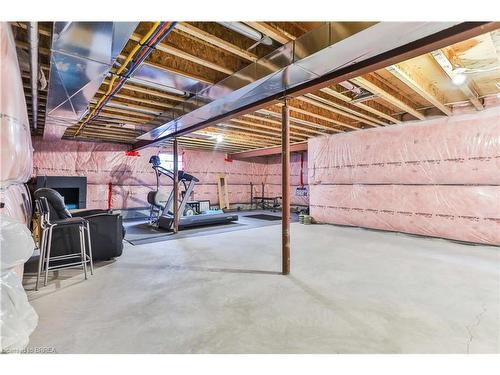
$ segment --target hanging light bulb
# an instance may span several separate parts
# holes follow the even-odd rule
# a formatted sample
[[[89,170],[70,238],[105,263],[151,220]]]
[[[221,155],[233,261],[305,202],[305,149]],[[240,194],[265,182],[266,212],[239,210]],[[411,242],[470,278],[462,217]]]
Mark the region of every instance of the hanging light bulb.
[[[216,138],[216,142],[219,143],[220,143],[224,140],[224,136],[221,134],[217,134],[215,138]]]
[[[467,78],[465,74],[466,70],[465,68],[461,67],[455,67],[452,71],[452,80],[453,84],[458,86],[463,85],[466,81]]]
[[[453,75],[452,80],[453,84],[459,86],[465,83],[466,79],[467,78],[465,74],[461,73],[458,73]]]

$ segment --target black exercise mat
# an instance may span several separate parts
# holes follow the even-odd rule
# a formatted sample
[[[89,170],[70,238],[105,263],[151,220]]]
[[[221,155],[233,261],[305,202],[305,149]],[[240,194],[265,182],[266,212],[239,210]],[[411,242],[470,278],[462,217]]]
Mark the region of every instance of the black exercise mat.
[[[245,215],[245,217],[257,219],[262,220],[271,221],[275,221],[283,219],[279,216],[266,214],[255,214],[253,215]]]
[[[164,232],[154,235],[147,235],[141,238],[125,239],[126,241],[135,246],[144,244],[160,242],[191,237],[199,237],[214,234],[222,233],[236,230],[240,230],[245,227],[247,227],[247,225],[235,222],[228,223],[208,226],[185,229],[176,234],[169,232]]]

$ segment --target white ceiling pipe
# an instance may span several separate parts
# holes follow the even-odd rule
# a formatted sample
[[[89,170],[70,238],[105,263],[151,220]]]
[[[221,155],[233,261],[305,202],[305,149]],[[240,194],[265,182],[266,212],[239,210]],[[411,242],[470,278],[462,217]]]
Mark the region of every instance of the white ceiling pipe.
[[[32,123],[35,130],[37,129],[38,98],[38,45],[39,41],[38,36],[38,22],[29,22],[28,31],[30,58],[31,89],[32,97]]]
[[[241,22],[216,22],[223,26],[234,31],[251,39],[259,42],[266,45],[272,45],[273,41],[267,36]]]

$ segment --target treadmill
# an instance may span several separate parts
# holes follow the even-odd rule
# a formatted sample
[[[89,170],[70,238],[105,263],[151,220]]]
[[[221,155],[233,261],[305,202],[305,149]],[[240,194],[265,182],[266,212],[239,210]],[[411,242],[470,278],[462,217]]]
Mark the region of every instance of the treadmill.
[[[235,221],[238,221],[238,215],[229,213],[222,213],[218,214],[197,214],[185,216],[180,216],[179,221],[179,229],[184,229],[193,227],[204,226],[228,223]],[[173,224],[173,214],[170,213],[165,215],[160,216],[158,222],[158,226],[161,228],[170,230]]]
[[[238,221],[238,215],[233,213],[199,213],[193,210],[189,205],[188,200],[192,193],[196,184],[200,180],[195,177],[182,171],[178,171],[178,182],[183,184],[185,189],[181,194],[182,198],[179,207],[179,228],[182,229],[194,227],[229,223],[234,221]],[[164,207],[160,212],[157,223],[157,227],[168,230],[172,228],[174,219],[173,210],[173,188]],[[157,179],[161,175],[165,175],[169,177],[173,180],[174,176],[173,172],[160,166],[159,158],[157,157],[151,157],[150,161],[157,175]],[[159,187],[159,180],[157,186]]]

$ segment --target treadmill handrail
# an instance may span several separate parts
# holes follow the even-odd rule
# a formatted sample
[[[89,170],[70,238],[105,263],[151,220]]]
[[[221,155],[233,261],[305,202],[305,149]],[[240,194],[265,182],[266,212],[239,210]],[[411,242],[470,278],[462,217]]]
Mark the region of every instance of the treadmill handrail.
[[[199,179],[179,169],[178,173],[179,181],[190,181],[199,182]],[[170,170],[160,166],[153,166],[153,169],[157,170],[159,173],[167,176],[173,180],[174,176],[173,171]]]
[[[153,170],[154,168],[160,175],[162,174],[172,179],[173,181],[174,177],[174,176],[172,171],[160,166],[153,166]]]

